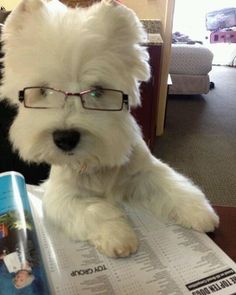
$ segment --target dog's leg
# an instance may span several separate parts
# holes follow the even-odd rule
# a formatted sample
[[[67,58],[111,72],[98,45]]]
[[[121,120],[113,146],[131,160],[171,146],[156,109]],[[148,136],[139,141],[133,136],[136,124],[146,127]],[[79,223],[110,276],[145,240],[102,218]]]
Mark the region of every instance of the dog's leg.
[[[106,200],[94,197],[83,198],[73,197],[67,194],[55,194],[55,189],[51,191],[48,189],[43,201],[45,213],[53,222],[61,227],[73,240],[87,240],[96,247],[99,251],[108,256],[113,257],[124,257],[136,252],[138,245],[138,241],[135,233],[121,209]]]
[[[187,178],[175,171],[167,165],[153,157],[146,152],[145,154],[140,154],[142,161],[140,169],[141,171],[133,181],[133,192],[131,200],[135,202],[140,201],[145,207],[149,209],[157,216],[171,221],[177,224],[203,232],[209,232],[214,230],[214,228],[218,226],[219,219],[202,191]]]

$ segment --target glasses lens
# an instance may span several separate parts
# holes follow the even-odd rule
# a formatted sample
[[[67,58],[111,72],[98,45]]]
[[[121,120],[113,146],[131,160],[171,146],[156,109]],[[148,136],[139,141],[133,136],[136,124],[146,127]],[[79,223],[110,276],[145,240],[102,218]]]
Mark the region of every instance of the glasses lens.
[[[107,90],[100,88],[96,88],[87,93],[82,95],[83,106],[88,109],[107,110],[121,110],[122,108],[123,100],[123,96],[122,92],[113,90]]]
[[[43,87],[34,87],[36,88],[31,88],[25,89],[25,104],[27,107],[38,108],[62,108],[65,102],[65,97],[64,93],[49,88]]]

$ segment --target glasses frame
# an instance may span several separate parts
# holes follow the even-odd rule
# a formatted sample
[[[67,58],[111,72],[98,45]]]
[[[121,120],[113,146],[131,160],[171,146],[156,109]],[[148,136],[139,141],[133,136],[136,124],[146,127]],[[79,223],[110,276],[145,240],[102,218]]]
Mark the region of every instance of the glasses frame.
[[[67,100],[69,96],[76,96],[80,98],[81,102],[83,108],[87,110],[106,111],[119,111],[123,110],[125,104],[127,108],[128,111],[129,109],[129,98],[127,93],[126,95],[123,91],[114,89],[106,88],[100,88],[103,90],[118,92],[122,95],[122,100],[121,107],[116,109],[111,109],[95,108],[87,107],[85,104],[85,100],[83,97],[83,95],[87,94],[95,90],[91,89],[85,90],[81,92],[74,92],[76,93],[70,92],[66,92],[59,89],[51,88],[53,87],[37,86],[34,86],[30,87],[26,87],[19,91],[18,96],[19,94],[18,98],[21,103],[23,103],[25,108],[36,109],[57,109],[64,108],[66,101]],[[64,94],[64,98],[65,102],[63,106],[61,107],[34,107],[28,106],[26,105],[25,96],[25,91],[29,89],[40,89],[51,90]]]

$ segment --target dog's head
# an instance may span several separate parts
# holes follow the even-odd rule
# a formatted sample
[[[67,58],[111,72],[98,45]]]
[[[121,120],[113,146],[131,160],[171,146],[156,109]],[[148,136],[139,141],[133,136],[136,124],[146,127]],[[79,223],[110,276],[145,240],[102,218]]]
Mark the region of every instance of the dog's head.
[[[21,157],[26,161],[41,162],[58,165],[90,165],[91,167],[120,165],[126,161],[133,146],[140,135],[138,127],[128,110],[127,103],[127,95],[131,108],[140,104],[139,89],[139,82],[149,79],[148,55],[145,48],[140,45],[145,36],[142,26],[134,13],[129,9],[113,0],[104,0],[88,8],[82,8],[70,9],[56,0],[49,2],[38,0],[23,0],[15,9],[7,19],[3,33],[4,67],[1,97],[7,97],[10,103],[18,105],[18,114],[10,130],[10,138],[15,149],[19,151]]]

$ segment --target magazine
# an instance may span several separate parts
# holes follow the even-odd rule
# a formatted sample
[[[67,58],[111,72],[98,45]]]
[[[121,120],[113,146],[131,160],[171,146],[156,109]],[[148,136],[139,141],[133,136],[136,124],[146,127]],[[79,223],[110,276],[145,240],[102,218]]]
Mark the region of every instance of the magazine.
[[[45,295],[50,294],[45,271],[43,264],[36,234],[35,227],[27,195],[25,183],[23,176],[15,172],[0,174],[0,294],[7,295],[19,294],[36,295]]]
[[[43,259],[37,259],[40,269],[39,276],[45,293],[19,293],[23,294],[47,294],[49,284],[50,294],[61,295],[106,295],[181,295],[185,294],[200,295],[211,294],[224,295],[231,295],[236,294],[236,265],[207,235],[175,225],[165,224],[159,221],[148,212],[144,210],[124,207],[141,242],[137,253],[125,258],[109,258],[101,254],[87,242],[72,241],[56,226],[50,223],[44,215],[42,207],[42,197],[44,192],[41,187],[27,185],[27,192],[23,176],[17,173],[8,173],[0,174],[0,208],[1,216],[13,211],[18,212],[14,206],[10,205],[14,195],[19,212],[16,216],[25,215],[24,229],[32,235],[36,229],[37,237],[35,249],[39,249]],[[0,224],[0,240],[9,232],[8,224],[3,219]],[[14,253],[19,251],[15,248],[7,250],[6,254],[13,254],[8,261],[14,260]],[[34,272],[34,263],[29,259],[29,265]],[[5,293],[0,294],[19,294],[13,291]],[[0,283],[1,287],[3,278],[0,273]],[[27,194],[30,204],[30,209],[27,202]],[[14,263],[10,271],[14,270]],[[2,254],[5,250],[1,248]],[[20,267],[16,264],[16,268]]]

